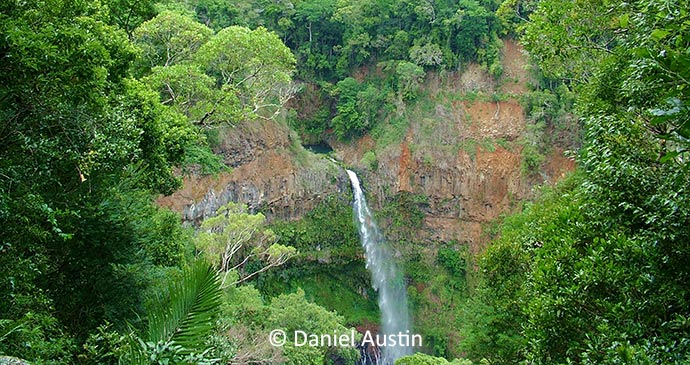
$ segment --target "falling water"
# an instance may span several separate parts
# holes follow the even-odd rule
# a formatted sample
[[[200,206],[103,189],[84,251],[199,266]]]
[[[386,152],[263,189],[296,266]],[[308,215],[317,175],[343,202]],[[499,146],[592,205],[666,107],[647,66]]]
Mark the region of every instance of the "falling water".
[[[372,276],[372,283],[379,295],[379,305],[381,316],[381,335],[385,336],[410,333],[410,322],[407,303],[406,289],[401,272],[396,267],[390,250],[374,221],[370,211],[368,207],[357,176],[353,171],[347,170],[352,186],[354,194],[354,209],[362,245],[365,251],[366,265]],[[412,348],[408,346],[388,346],[383,348],[381,364],[393,364],[397,358],[412,354]]]

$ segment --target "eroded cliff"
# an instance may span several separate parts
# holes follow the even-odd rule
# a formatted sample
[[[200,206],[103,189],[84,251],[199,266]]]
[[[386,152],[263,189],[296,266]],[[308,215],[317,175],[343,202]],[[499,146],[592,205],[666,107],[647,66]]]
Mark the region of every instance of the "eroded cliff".
[[[270,219],[291,219],[298,218],[313,208],[322,200],[330,195],[349,191],[349,181],[344,171],[328,159],[308,152],[299,143],[294,133],[283,123],[270,120],[243,122],[239,125],[222,129],[219,136],[220,143],[213,151],[222,156],[225,164],[230,167],[230,171],[220,173],[216,175],[203,175],[196,173],[184,175],[184,187],[170,196],[159,198],[158,203],[181,213],[184,221],[191,223],[197,223],[206,218],[214,215],[218,208],[230,201],[247,204],[251,211],[261,211]]]
[[[535,171],[525,171],[523,151],[527,143],[528,122],[520,100],[528,92],[527,59],[519,45],[512,41],[505,41],[502,55],[503,75],[497,82],[478,65],[470,64],[460,72],[430,73],[424,83],[424,100],[408,106],[398,105],[397,114],[408,121],[407,125],[383,127],[389,129],[402,128],[402,138],[396,141],[368,135],[350,142],[328,141],[333,148],[337,159],[358,170],[374,206],[380,209],[390,197],[402,192],[425,196],[423,228],[417,239],[468,244],[473,251],[481,249],[482,225],[509,211],[515,204],[529,197],[534,186],[555,181],[574,168],[574,161],[564,156],[562,147],[554,146]],[[285,124],[273,121],[253,121],[222,130],[216,151],[233,170],[214,176],[189,175],[185,177],[184,188],[171,196],[159,199],[160,204],[181,212],[185,221],[197,222],[213,214],[219,206],[229,201],[247,203],[251,209],[263,211],[269,218],[295,219],[300,217],[327,196],[349,190],[349,183],[343,170],[326,158],[304,150],[295,135]],[[372,166],[372,153],[376,163]]]
[[[400,192],[407,192],[426,196],[424,227],[416,239],[438,241],[456,241],[470,246],[471,250],[476,251],[482,247],[482,225],[509,211],[516,203],[528,199],[534,186],[555,181],[575,167],[574,161],[564,155],[562,147],[554,146],[536,171],[525,171],[523,150],[529,141],[525,138],[529,124],[519,99],[528,91],[527,58],[515,42],[504,41],[503,76],[497,83],[477,65],[470,65],[462,72],[441,76],[434,74],[428,76],[425,85],[429,100],[402,111],[409,121],[403,142],[383,145],[374,138],[366,137],[349,144],[332,141],[338,159],[358,168],[380,208],[390,196]],[[364,158],[367,153],[375,153],[376,163],[373,167],[369,158]]]

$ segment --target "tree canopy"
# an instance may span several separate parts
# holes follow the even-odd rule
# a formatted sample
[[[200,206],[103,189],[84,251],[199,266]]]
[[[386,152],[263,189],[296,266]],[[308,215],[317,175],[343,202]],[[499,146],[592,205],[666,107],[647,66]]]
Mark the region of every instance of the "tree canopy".
[[[212,155],[195,118],[214,111],[220,99],[234,101],[233,108],[249,108],[256,115],[262,114],[256,106],[281,101],[273,91],[289,85],[295,58],[272,32],[235,27],[215,35],[211,29],[179,14],[165,12],[153,19],[152,2],[103,2],[50,0],[46,2],[3,2],[0,6],[0,155],[0,264],[4,267],[0,276],[0,351],[42,363],[91,363],[97,359],[117,362],[116,350],[126,347],[115,333],[126,333],[129,327],[142,328],[152,292],[165,291],[165,282],[194,260],[193,235],[181,226],[179,216],[152,204],[155,196],[174,192],[180,185],[179,169],[189,162],[188,151]],[[245,50],[234,66],[226,64],[210,69],[200,68],[194,57],[226,57],[230,54],[217,42],[234,42],[244,37]],[[223,123],[230,123],[248,114],[218,113]],[[191,344],[173,337],[174,348]],[[174,100],[169,102],[161,86],[166,86]],[[274,248],[266,252],[270,259],[280,255]],[[221,79],[223,72],[231,72],[229,80]],[[108,342],[92,347],[95,340]],[[196,333],[202,343],[206,335]]]
[[[167,11],[144,23],[135,30],[135,43],[142,49],[143,73],[149,75],[144,78],[155,90],[159,90],[163,104],[188,117],[193,123],[203,126],[215,126],[258,117],[273,118],[292,97],[296,90],[291,77],[295,67],[295,60],[292,53],[275,34],[263,28],[251,29],[239,26],[231,26],[214,33],[210,28],[183,14]],[[150,73],[145,70],[150,67]]]

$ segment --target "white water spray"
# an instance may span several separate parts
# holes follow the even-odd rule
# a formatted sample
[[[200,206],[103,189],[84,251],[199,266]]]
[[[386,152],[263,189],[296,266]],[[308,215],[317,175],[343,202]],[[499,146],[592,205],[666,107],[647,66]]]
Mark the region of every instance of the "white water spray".
[[[353,171],[346,170],[351,181],[354,194],[354,211],[360,235],[362,245],[365,251],[366,265],[372,276],[372,285],[379,293],[379,305],[381,316],[381,335],[387,336],[401,334],[410,334],[410,321],[407,304],[406,289],[402,274],[395,265],[390,249],[376,225],[368,207],[357,176]],[[393,364],[397,358],[411,354],[413,349],[409,346],[384,346],[381,360],[381,364]]]

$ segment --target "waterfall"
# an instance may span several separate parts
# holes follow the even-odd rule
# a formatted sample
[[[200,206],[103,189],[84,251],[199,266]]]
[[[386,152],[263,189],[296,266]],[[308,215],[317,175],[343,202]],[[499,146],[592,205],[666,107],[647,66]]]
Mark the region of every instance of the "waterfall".
[[[407,304],[406,289],[402,274],[395,265],[391,251],[379,230],[368,207],[357,176],[353,171],[346,170],[351,181],[354,195],[354,203],[353,207],[362,245],[365,251],[366,265],[372,276],[372,284],[379,296],[379,306],[381,317],[381,335],[387,338],[391,335],[410,334],[410,321]],[[397,358],[411,354],[413,349],[409,346],[387,346],[382,348],[382,359],[376,363],[385,364],[393,364]]]

